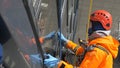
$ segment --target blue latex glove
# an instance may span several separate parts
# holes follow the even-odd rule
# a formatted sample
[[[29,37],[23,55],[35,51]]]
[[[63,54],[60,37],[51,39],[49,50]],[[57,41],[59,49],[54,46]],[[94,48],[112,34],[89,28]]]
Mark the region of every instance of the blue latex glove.
[[[44,60],[44,65],[48,67],[46,68],[51,68],[56,67],[59,61],[60,60],[54,57],[49,54],[44,54],[45,59]],[[32,63],[32,64],[36,66],[35,68],[36,68],[40,67],[38,65],[42,63],[42,59],[40,55],[38,54],[32,54],[34,55],[30,55],[30,59]]]
[[[45,54],[45,58],[46,57],[44,61],[44,63],[47,67],[51,68],[49,67],[53,67],[57,65],[59,61],[60,60],[54,57],[49,54]]]
[[[51,39],[54,35],[55,37],[55,31],[51,32],[47,35],[43,37],[45,38],[43,39]]]
[[[62,33],[59,32],[57,32],[58,37],[61,40],[65,42],[67,42],[68,41],[68,39],[64,37],[64,35]],[[60,35],[61,34],[61,36]],[[61,38],[60,38],[61,37]]]

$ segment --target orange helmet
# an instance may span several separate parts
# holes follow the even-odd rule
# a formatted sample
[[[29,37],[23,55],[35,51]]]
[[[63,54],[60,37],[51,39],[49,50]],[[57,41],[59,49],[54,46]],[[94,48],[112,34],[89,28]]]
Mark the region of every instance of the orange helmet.
[[[112,25],[112,17],[110,13],[104,10],[97,10],[91,14],[90,19],[92,21],[96,21],[100,22],[105,30],[110,30]]]

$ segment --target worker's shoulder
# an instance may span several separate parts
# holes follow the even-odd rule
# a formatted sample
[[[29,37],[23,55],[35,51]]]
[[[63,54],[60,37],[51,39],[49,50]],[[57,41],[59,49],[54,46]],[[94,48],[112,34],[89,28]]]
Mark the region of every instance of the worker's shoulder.
[[[91,50],[87,51],[87,55],[90,56],[96,56],[103,57],[109,54],[109,53],[104,47],[100,46],[94,46]]]

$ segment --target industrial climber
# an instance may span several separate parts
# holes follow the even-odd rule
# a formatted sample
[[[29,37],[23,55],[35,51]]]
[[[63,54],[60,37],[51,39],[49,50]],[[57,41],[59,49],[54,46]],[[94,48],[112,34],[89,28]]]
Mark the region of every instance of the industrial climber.
[[[65,41],[63,42],[67,44],[64,46],[74,51],[76,55],[78,55],[85,51],[86,50],[87,50],[85,54],[84,58],[81,63],[78,67],[79,68],[113,68],[113,58],[114,60],[117,56],[118,52],[118,48],[119,44],[118,40],[114,39],[110,34],[112,25],[112,17],[110,13],[108,11],[104,10],[97,10],[93,12],[90,17],[90,26],[88,31],[89,37],[88,41],[87,48],[82,47],[71,41],[65,38],[63,34],[62,33],[60,37],[60,33],[58,31],[58,35],[62,41]],[[68,63],[70,62],[60,61],[58,65],[58,68],[74,68],[74,66],[70,64]]]
[[[110,13],[108,11],[104,10],[97,10],[93,12],[90,16],[90,26],[88,30],[88,36],[89,34],[88,38],[89,37],[87,42],[89,42],[85,45],[86,47],[86,48],[79,45],[78,45],[70,40],[66,39],[63,34],[59,32],[57,32],[58,37],[62,42],[62,43],[66,44],[64,46],[67,48],[72,50],[75,54],[77,56],[83,53],[84,51],[85,53],[85,54],[84,58],[81,63],[77,66],[78,68],[113,68],[113,58],[114,60],[117,56],[118,52],[118,48],[119,44],[118,40],[117,40],[110,35],[112,24],[112,17]],[[60,60],[58,64],[58,68],[71,68],[77,67],[75,66],[73,65],[68,62],[61,60]],[[42,37],[40,38],[40,42],[43,43],[43,41],[47,38],[45,37],[50,38],[56,33],[54,32],[53,34],[53,32],[47,35],[48,36]]]

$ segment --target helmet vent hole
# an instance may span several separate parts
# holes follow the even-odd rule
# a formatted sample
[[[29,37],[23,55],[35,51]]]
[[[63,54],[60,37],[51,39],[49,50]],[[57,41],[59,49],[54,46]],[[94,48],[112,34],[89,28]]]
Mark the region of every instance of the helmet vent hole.
[[[110,24],[108,23],[105,25],[108,27],[110,27]]]
[[[90,15],[93,16],[95,16],[95,14]]]
[[[105,14],[102,15],[105,16]]]
[[[106,18],[108,18],[107,15]]]

